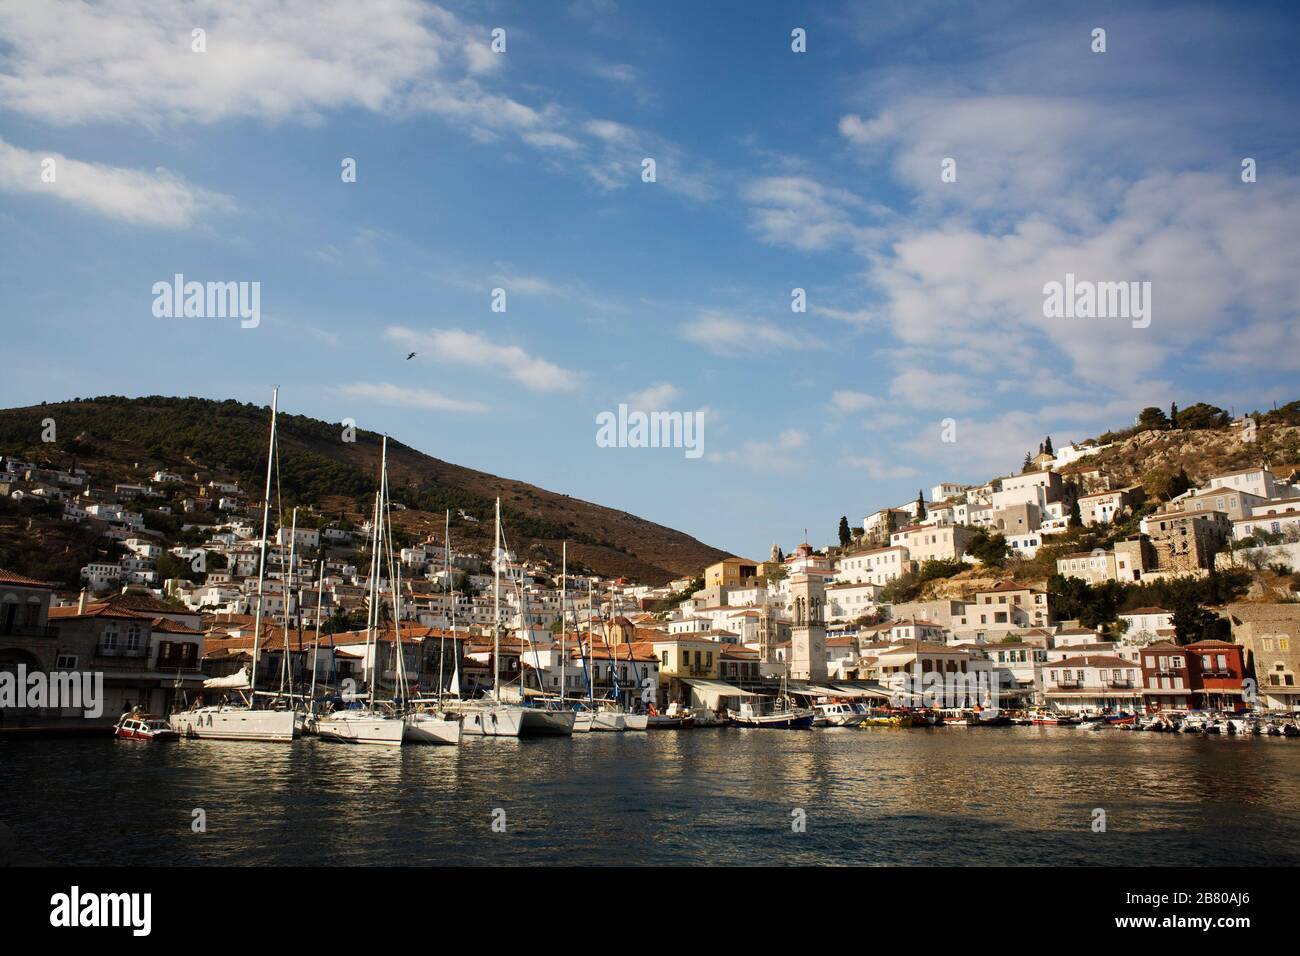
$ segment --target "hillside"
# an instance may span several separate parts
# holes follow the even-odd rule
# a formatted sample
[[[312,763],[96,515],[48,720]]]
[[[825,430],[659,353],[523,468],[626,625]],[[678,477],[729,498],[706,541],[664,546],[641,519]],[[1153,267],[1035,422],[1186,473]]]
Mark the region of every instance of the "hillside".
[[[411,540],[443,531],[443,509],[453,509],[453,544],[485,553],[491,549],[493,499],[500,496],[509,544],[519,555],[558,561],[561,541],[568,540],[570,566],[656,585],[698,571],[725,553],[679,532],[619,511],[431,457],[389,437],[390,484],[393,500],[408,506],[394,520]],[[156,470],[239,482],[250,500],[259,500],[264,477],[269,407],[236,402],[154,396],[136,399],[111,396],[0,411],[0,452],[56,469],[83,468],[100,481],[142,482]],[[358,524],[368,514],[378,472],[381,436],[357,428],[354,442],[341,441],[342,425],[281,413],[278,424],[282,506],[313,505],[316,514],[299,518],[320,523],[341,517]],[[55,529],[37,529],[31,516],[6,519],[0,532],[0,566],[25,567],[24,542],[40,531],[43,537],[55,537]],[[42,420],[56,421],[56,442],[42,443]],[[459,509],[477,521],[458,518]]]

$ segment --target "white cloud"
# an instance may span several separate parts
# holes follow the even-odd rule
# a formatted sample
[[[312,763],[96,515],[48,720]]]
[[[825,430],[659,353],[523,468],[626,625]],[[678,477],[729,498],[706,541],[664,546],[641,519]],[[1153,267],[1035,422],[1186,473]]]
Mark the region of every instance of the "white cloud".
[[[611,120],[590,118],[554,102],[526,103],[492,86],[507,81],[507,57],[490,52],[490,27],[468,22],[440,6],[416,0],[253,0],[241,3],[207,0],[175,5],[126,0],[100,5],[68,0],[37,3],[0,3],[0,33],[9,47],[0,72],[0,107],[56,125],[120,123],[153,128],[186,123],[211,124],[233,120],[318,123],[328,114],[356,109],[396,117],[429,112],[461,128],[476,142],[496,143],[511,135],[536,150],[559,172],[578,170],[605,192],[640,183],[640,162],[646,155],[657,159],[659,186],[682,198],[701,202],[717,195],[713,173],[681,147],[660,135]],[[191,52],[191,32],[198,25],[206,31],[206,52]]]
[[[856,411],[866,408],[877,406],[881,400],[877,397],[866,393],[848,390],[837,390],[832,393],[832,405],[839,411]]]
[[[627,403],[632,410],[659,411],[668,410],[673,402],[680,396],[680,390],[671,383],[664,382],[655,384],[637,392],[631,393],[627,399]]]
[[[842,459],[844,466],[865,471],[871,479],[879,481],[897,480],[914,476],[918,474],[917,470],[909,465],[891,462],[865,456],[848,456]]]
[[[920,367],[907,367],[897,374],[890,383],[891,397],[911,407],[955,411],[964,410],[984,404],[984,400],[975,393],[977,387],[976,383],[958,374],[935,371]]]
[[[861,199],[846,191],[825,186],[807,176],[786,176],[755,179],[744,188],[743,197],[752,208],[752,225],[763,241],[775,245],[785,245],[806,251],[822,250],[834,245],[856,241],[865,236],[865,230],[853,224],[848,211],[861,209],[866,205]]]
[[[229,197],[192,186],[178,176],[161,168],[150,171],[135,170],[72,159],[58,153],[33,151],[14,146],[0,139],[0,190],[50,196],[76,205],[102,216],[139,225],[170,229],[193,227],[205,214],[227,212],[235,207]],[[43,162],[53,158],[55,182],[42,182]]]
[[[349,398],[376,404],[427,410],[478,413],[487,411],[487,406],[477,401],[456,399],[431,390],[401,387],[390,383],[376,383],[357,382],[337,387],[340,393]]]
[[[680,331],[685,339],[708,349],[716,354],[726,356],[782,349],[806,349],[815,344],[805,337],[795,334],[763,320],[741,318],[716,310],[706,310],[699,313],[695,319],[681,326]]]
[[[480,334],[455,329],[422,331],[397,326],[386,328],[385,337],[433,359],[495,370],[512,378],[530,390],[546,392],[569,391],[577,387],[579,374],[532,355],[519,346],[499,344]]]
[[[811,456],[795,454],[807,445],[808,437],[806,432],[792,428],[781,431],[774,439],[747,441],[738,448],[718,453],[710,453],[705,457],[719,463],[732,463],[763,472],[778,472],[792,474],[807,470]]]

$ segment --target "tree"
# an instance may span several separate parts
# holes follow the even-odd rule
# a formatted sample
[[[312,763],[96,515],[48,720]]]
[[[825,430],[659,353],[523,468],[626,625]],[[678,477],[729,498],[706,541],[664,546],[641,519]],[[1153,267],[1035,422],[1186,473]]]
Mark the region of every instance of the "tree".
[[[1005,536],[1000,533],[990,534],[986,528],[978,528],[974,534],[967,548],[968,552],[974,556],[983,564],[990,567],[998,567],[1002,566],[1009,551]]]
[[[1026,451],[1022,466],[1022,473],[1028,472],[1032,466],[1032,457],[1030,453]]]
[[[841,516],[838,528],[838,535],[841,548],[847,548],[851,540],[852,535],[848,521],[847,516]]]
[[[927,513],[923,496],[922,490],[918,489],[918,495],[916,501],[916,519],[918,522],[923,520],[927,517]]]
[[[1179,420],[1178,409],[1176,403],[1171,402],[1169,417],[1169,428],[1174,429],[1179,427]]]
[[[1141,430],[1166,430],[1169,426],[1169,421],[1165,414],[1159,407],[1149,406],[1141,410],[1137,420],[1137,427]]]
[[[1177,644],[1184,645],[1199,641],[1221,638],[1227,627],[1227,621],[1208,609],[1190,600],[1178,602],[1173,608],[1172,620]]]
[[[1179,412],[1179,427],[1186,429],[1209,429],[1225,427],[1230,423],[1231,417],[1226,411],[1216,406],[1204,403],[1196,403]]]
[[[1046,438],[1044,445],[1044,451],[1046,454],[1053,455],[1054,451],[1051,437],[1049,434]]]
[[[1156,468],[1143,475],[1141,483],[1148,496],[1158,500],[1167,501],[1184,493],[1191,487],[1191,482],[1184,469],[1176,473],[1167,468]]]
[[[1077,498],[1072,497],[1069,514],[1068,527],[1073,528],[1081,527],[1082,523],[1081,514]]]

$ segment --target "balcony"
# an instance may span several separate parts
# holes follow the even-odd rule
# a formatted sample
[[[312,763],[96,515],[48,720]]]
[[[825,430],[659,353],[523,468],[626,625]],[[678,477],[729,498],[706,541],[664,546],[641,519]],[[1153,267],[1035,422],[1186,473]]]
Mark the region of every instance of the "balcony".
[[[1134,681],[1130,679],[1124,679],[1122,680],[1107,680],[1102,682],[1102,687],[1108,689],[1131,689],[1136,686]]]

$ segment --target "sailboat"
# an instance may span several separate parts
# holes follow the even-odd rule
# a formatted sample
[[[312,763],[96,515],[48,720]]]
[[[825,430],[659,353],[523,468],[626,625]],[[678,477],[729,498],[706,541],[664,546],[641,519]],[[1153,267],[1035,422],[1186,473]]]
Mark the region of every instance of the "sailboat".
[[[504,702],[500,692],[500,572],[505,553],[502,544],[499,497],[495,505],[494,589],[493,648],[493,685],[491,698],[461,702],[457,708],[463,714],[462,727],[465,734],[488,736],[569,735],[573,733],[575,717],[573,712],[559,707],[527,706],[523,703],[525,695],[521,677],[519,704]]]
[[[441,663],[443,659],[444,642],[440,639],[440,649],[439,691],[436,699],[417,698],[412,701],[413,709],[404,716],[405,725],[404,740],[409,743],[455,745],[459,744],[462,729],[460,721],[445,714],[442,708],[442,682]],[[445,551],[445,578],[450,606],[450,547],[449,543],[450,515],[449,509],[446,514],[446,528],[444,537]],[[453,680],[458,694],[458,667],[453,673]],[[453,646],[454,642],[454,620],[453,616]]]
[[[402,744],[405,734],[405,723],[402,718],[379,708],[377,700],[379,652],[379,636],[374,632],[380,620],[381,603],[378,584],[382,569],[382,550],[386,536],[384,518],[387,499],[387,436],[384,435],[381,456],[380,488],[375,497],[374,518],[371,537],[370,596],[367,616],[365,661],[369,667],[368,691],[364,702],[326,715],[316,722],[317,733],[323,738],[348,743],[398,747]],[[404,684],[404,653],[400,639],[400,621],[394,621],[398,628],[394,641],[394,652],[397,662],[398,694]],[[391,560],[391,539],[389,545]]]
[[[301,733],[301,722],[293,709],[256,709],[256,679],[261,633],[272,471],[275,459],[278,386],[273,391],[260,551],[251,676],[243,680],[243,672],[233,676],[241,679],[217,678],[204,681],[204,689],[214,691],[230,690],[239,693],[240,701],[191,708],[174,712],[167,718],[171,727],[185,737],[232,740],[246,740],[270,742],[290,742]]]

